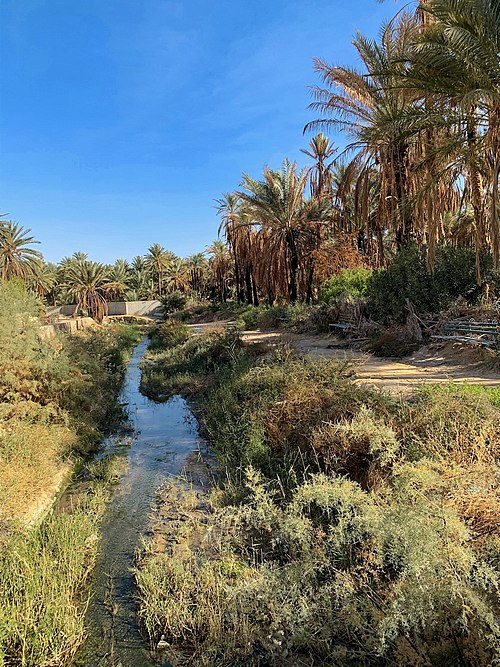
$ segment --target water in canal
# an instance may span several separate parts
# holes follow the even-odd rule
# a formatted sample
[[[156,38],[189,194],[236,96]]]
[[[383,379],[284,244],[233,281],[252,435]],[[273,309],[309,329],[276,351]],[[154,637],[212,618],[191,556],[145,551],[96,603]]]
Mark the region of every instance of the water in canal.
[[[153,504],[156,490],[169,476],[178,474],[182,469],[185,457],[203,444],[197,433],[196,422],[184,399],[177,396],[162,404],[155,403],[140,393],[140,361],[147,347],[147,340],[136,347],[128,367],[121,400],[128,405],[129,417],[134,430],[127,454],[127,466],[106,513],[102,529],[101,554],[94,573],[92,588],[93,595],[87,615],[88,639],[76,661],[77,667],[149,667],[153,665],[148,653],[148,646],[138,629],[134,581],[132,571],[134,554],[147,527],[148,515]],[[123,436],[106,440],[104,453],[112,453],[123,447]]]

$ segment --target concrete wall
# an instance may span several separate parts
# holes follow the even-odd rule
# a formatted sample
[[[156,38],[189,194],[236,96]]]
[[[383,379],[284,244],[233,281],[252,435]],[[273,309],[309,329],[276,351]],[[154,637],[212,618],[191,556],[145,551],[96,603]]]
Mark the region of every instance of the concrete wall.
[[[108,303],[108,315],[132,315],[159,318],[163,317],[164,312],[160,301],[155,300],[149,301],[112,302]],[[76,305],[63,305],[65,306],[47,307],[47,314],[49,317],[68,316],[73,316],[75,311]]]
[[[50,317],[56,317],[61,315],[66,316],[73,316],[75,311],[76,307],[75,305],[65,305],[61,306],[51,306],[47,307],[47,315]]]

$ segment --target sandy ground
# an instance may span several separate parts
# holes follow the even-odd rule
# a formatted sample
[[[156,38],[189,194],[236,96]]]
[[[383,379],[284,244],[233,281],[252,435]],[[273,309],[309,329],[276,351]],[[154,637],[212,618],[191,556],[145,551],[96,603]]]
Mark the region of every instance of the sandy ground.
[[[300,352],[317,357],[353,360],[357,365],[356,377],[361,381],[388,389],[397,393],[405,393],[418,384],[445,382],[465,382],[500,388],[500,374],[488,367],[488,351],[478,347],[468,346],[458,343],[436,343],[422,348],[412,356],[399,360],[377,358],[370,354],[344,347],[345,342],[331,336],[319,336],[278,332],[246,331],[243,335],[244,340],[251,342],[269,342],[288,341]]]
[[[490,367],[494,353],[478,346],[453,342],[443,343],[438,342],[422,348],[412,355],[401,360],[377,358],[370,354],[346,347],[346,341],[331,335],[317,335],[292,333],[285,330],[264,331],[257,330],[243,332],[243,339],[248,342],[267,342],[271,344],[287,342],[300,352],[317,357],[352,360],[357,366],[356,376],[360,381],[384,388],[399,394],[408,393],[414,386],[429,383],[465,382],[500,388],[500,373]],[[192,325],[193,330],[198,333],[214,330],[220,330],[231,323],[223,322]]]

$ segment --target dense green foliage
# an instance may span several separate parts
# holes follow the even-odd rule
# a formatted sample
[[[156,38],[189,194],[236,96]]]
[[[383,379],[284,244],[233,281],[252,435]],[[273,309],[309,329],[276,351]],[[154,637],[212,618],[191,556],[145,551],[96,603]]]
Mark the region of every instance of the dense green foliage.
[[[330,303],[330,301],[344,295],[355,298],[364,297],[367,293],[369,281],[372,271],[367,269],[359,268],[357,269],[344,269],[338,275],[334,275],[323,283],[319,292],[319,300],[325,303]]]
[[[307,360],[296,357],[285,344],[268,354],[232,344],[233,355],[219,362],[220,339],[197,339],[205,360],[211,359],[212,381],[205,389],[200,408],[203,426],[216,451],[222,475],[221,488],[211,494],[211,512],[200,521],[187,520],[182,535],[192,548],[156,552],[145,550],[137,576],[142,600],[141,616],[154,644],[162,634],[172,647],[166,656],[176,665],[246,664],[267,666],[306,665],[384,667],[413,665],[489,667],[499,654],[500,634],[497,627],[499,542],[496,513],[500,509],[496,465],[499,453],[499,391],[452,386],[419,389],[410,401],[398,401],[378,391],[352,382],[350,367],[327,360]],[[196,343],[193,339],[176,349],[179,356]]]
[[[161,298],[161,302],[164,308],[166,313],[172,313],[181,310],[186,306],[188,298],[186,294],[184,294],[178,290],[166,295]]]
[[[479,295],[480,291],[475,278],[475,252],[466,248],[442,245],[437,247],[434,269],[432,273],[428,271],[426,252],[424,248],[416,245],[412,245],[403,249],[396,254],[388,268],[375,271],[370,279],[367,292],[370,313],[376,320],[385,323],[404,321],[409,313],[405,301],[410,300],[419,313],[431,313],[446,309],[454,300],[460,296],[472,301]],[[485,253],[482,257],[482,265],[483,275],[491,266],[491,258]]]

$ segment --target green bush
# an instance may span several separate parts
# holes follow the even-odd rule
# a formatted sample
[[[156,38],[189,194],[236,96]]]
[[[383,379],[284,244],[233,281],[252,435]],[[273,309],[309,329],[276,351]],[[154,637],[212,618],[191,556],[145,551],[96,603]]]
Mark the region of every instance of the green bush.
[[[38,318],[39,303],[19,284],[0,281],[0,665],[31,667],[68,664],[78,644],[84,639],[85,585],[97,552],[98,538],[97,524],[105,506],[105,493],[99,483],[89,482],[89,493],[75,513],[54,513],[40,525],[30,530],[26,529],[26,522],[39,520],[40,499],[52,497],[55,487],[69,475],[78,455],[86,455],[124,413],[117,399],[130,350],[140,337],[138,330],[124,325],[88,330],[74,336],[61,335],[47,340]],[[101,479],[106,474],[101,466]]]
[[[188,301],[188,297],[184,294],[178,290],[166,295],[161,298],[161,302],[163,306],[166,313],[171,313],[182,310],[186,305]]]
[[[167,661],[180,666],[207,667],[214,664],[266,666],[303,665],[383,667],[472,665],[490,667],[500,649],[498,586],[498,543],[499,483],[496,463],[499,453],[498,390],[450,386],[426,387],[404,402],[351,380],[352,367],[329,360],[300,359],[285,345],[259,358],[223,339],[194,339],[168,352],[167,379],[180,352],[182,368],[198,376],[211,372],[211,385],[202,398],[200,409],[204,428],[217,454],[222,480],[201,517],[186,509],[180,546],[172,540],[158,554],[150,542],[136,572],[141,599],[141,617],[154,646],[162,635],[169,646]]]
[[[167,349],[181,344],[188,340],[192,333],[190,328],[182,322],[174,319],[175,320],[168,320],[150,332],[150,349]]]
[[[374,319],[382,323],[396,323],[405,321],[408,313],[407,300],[411,301],[418,313],[428,313],[437,312],[446,308],[457,298],[461,296],[472,302],[479,296],[480,288],[476,283],[475,262],[475,252],[467,248],[441,245],[437,247],[434,272],[430,274],[427,268],[425,247],[410,245],[397,253],[388,268],[375,271],[369,280],[367,292],[370,313]],[[487,273],[491,265],[491,257],[485,253],[482,258],[483,275]]]
[[[321,302],[328,303],[344,294],[356,298],[365,296],[367,292],[369,280],[372,274],[372,270],[361,268],[355,269],[344,269],[338,274],[331,277],[324,282],[320,289],[319,298]]]
[[[398,487],[383,495],[369,494],[350,480],[315,474],[299,485],[285,504],[253,470],[247,471],[245,503],[212,509],[202,524],[186,524],[184,538],[193,548],[158,554],[146,553],[137,577],[142,603],[141,615],[154,644],[163,635],[171,648],[166,657],[176,665],[210,666],[216,664],[242,664],[255,666],[314,665],[357,667],[424,665],[439,667],[470,663],[461,661],[463,655],[473,656],[477,667],[489,667],[500,646],[500,638],[495,623],[495,592],[499,577],[492,567],[478,558],[469,544],[467,528],[454,511],[426,497],[426,486],[413,478],[419,472],[413,468],[400,477]],[[198,538],[201,529],[206,529],[205,541]]]

